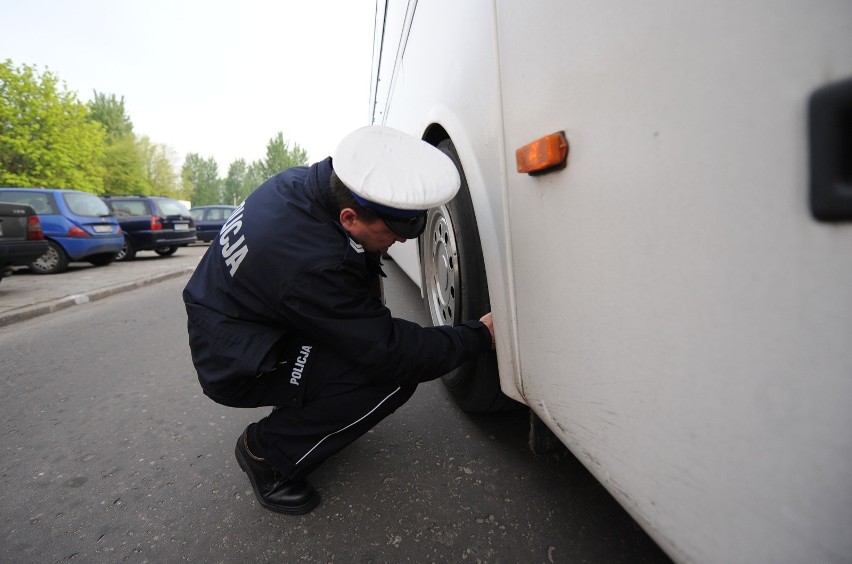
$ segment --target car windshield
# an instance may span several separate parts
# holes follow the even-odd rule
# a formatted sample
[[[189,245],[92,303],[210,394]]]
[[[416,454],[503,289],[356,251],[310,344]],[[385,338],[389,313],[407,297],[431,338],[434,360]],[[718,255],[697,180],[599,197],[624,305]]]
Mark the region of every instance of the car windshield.
[[[190,212],[194,220],[199,221],[203,219],[204,211],[203,209],[192,209],[194,210],[190,210]]]
[[[164,199],[158,201],[159,206],[162,214],[166,216],[189,215],[189,212],[185,206],[176,200],[170,200]]]
[[[94,195],[85,193],[64,193],[63,197],[70,211],[76,215],[88,217],[99,217],[112,215],[106,205],[101,199]]]

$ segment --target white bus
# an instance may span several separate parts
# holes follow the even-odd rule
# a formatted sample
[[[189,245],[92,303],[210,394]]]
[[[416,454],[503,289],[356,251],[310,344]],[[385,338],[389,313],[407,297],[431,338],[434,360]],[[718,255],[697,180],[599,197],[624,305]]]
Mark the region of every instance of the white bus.
[[[681,562],[852,562],[852,69],[852,3],[848,0],[725,0],[710,2],[599,0],[377,0],[371,101],[372,121],[418,135],[453,156],[466,181],[457,199],[431,212],[426,233],[391,255],[419,285],[435,324],[452,323],[494,310],[497,356],[444,378],[464,410],[501,409],[508,397],[527,405],[596,477],[674,560]]]

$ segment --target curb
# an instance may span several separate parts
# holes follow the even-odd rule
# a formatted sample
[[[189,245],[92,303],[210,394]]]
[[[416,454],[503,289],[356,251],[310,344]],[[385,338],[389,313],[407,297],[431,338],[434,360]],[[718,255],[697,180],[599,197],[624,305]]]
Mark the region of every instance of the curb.
[[[98,289],[85,293],[72,295],[47,302],[26,306],[5,312],[0,315],[0,328],[8,325],[65,309],[105,298],[120,293],[177,277],[186,274],[190,274],[195,270],[195,266],[158,274],[132,281]]]

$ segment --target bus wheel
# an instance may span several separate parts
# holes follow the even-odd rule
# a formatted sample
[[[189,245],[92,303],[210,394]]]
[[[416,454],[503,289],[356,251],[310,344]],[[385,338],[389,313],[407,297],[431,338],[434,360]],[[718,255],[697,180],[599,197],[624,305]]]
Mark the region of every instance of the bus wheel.
[[[488,289],[479,235],[468,186],[456,150],[450,140],[439,143],[438,148],[450,157],[458,168],[461,179],[461,187],[456,197],[449,203],[429,211],[426,229],[420,239],[421,264],[424,286],[424,301],[433,325],[453,325],[482,316],[490,310]],[[520,405],[500,392],[496,355],[492,352],[480,356],[477,360],[468,362],[443,377],[444,383],[464,411],[473,412],[500,411]]]

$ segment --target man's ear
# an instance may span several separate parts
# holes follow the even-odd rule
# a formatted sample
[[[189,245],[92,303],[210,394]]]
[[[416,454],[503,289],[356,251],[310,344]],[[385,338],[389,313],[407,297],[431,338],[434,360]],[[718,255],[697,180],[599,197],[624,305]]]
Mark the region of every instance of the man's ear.
[[[345,208],[340,211],[339,217],[341,225],[343,226],[345,230],[350,231],[353,229],[355,222],[358,218],[357,212],[351,208]]]

